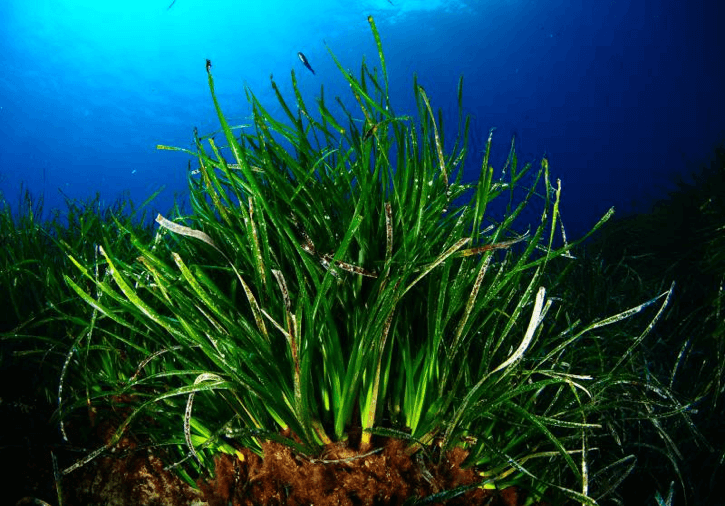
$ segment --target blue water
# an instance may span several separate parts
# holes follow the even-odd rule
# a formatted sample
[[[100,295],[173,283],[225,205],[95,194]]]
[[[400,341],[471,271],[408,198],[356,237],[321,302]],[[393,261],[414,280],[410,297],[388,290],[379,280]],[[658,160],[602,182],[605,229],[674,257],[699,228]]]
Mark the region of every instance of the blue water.
[[[249,111],[243,91],[247,85],[271,111],[281,113],[268,82],[272,74],[285,95],[290,92],[289,71],[293,68],[309,105],[324,84],[326,98],[349,95],[325,47],[325,42],[346,66],[358,70],[363,55],[373,64],[378,58],[366,18],[371,13],[381,33],[390,77],[392,103],[396,114],[412,112],[412,73],[416,71],[434,106],[450,119],[445,129],[453,136],[456,125],[456,86],[459,75],[464,74],[464,108],[473,115],[472,152],[468,176],[474,177],[480,167],[479,155],[490,129],[495,127],[493,163],[500,169],[514,134],[521,159],[533,161],[548,154],[553,175],[564,183],[562,213],[569,236],[580,234],[613,205],[621,214],[641,210],[673,188],[673,177],[708,159],[716,143],[725,139],[724,3],[673,0],[615,1],[330,0],[176,0],[132,0],[120,2],[75,0],[3,0],[0,4],[0,190],[13,202],[22,183],[36,195],[44,195],[46,209],[63,205],[64,197],[85,198],[99,192],[109,204],[126,189],[138,203],[164,184],[165,189],[153,208],[166,211],[176,195],[183,200],[186,187],[187,156],[155,149],[157,143],[190,148],[194,125],[202,134],[218,129],[206,81],[205,58],[211,59],[220,102],[233,124],[244,123]],[[317,75],[310,73],[296,57],[303,51]]]

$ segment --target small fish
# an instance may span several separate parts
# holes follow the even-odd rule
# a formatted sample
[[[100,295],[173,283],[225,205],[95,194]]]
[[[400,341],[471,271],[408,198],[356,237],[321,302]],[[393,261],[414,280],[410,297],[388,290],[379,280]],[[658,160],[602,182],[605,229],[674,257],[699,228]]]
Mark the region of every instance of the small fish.
[[[171,8],[175,4],[176,0],[173,0],[173,1],[169,6],[167,9],[167,10]]]
[[[371,126],[365,133],[363,137],[363,142],[367,141],[376,131],[378,127],[383,123],[381,122]]]
[[[302,52],[298,52],[298,56],[300,60],[308,70],[310,70],[315,76],[315,72],[309,63],[307,59],[303,53]]]
[[[212,66],[211,60],[210,59],[206,59],[206,69],[207,73],[209,73]]]

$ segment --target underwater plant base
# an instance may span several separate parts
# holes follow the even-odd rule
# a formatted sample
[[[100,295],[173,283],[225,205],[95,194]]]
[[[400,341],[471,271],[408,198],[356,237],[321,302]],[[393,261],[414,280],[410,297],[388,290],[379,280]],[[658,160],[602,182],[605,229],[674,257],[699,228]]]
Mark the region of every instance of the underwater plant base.
[[[289,447],[273,442],[263,443],[264,459],[244,447],[239,450],[240,457],[222,453],[216,457],[213,476],[198,480],[196,489],[189,485],[173,470],[164,467],[174,460],[162,447],[150,445],[147,439],[130,432],[108,451],[59,479],[63,506],[149,506],[153,505],[176,506],[356,505],[401,505],[416,497],[424,499],[441,491],[474,484],[482,478],[472,469],[459,467],[467,455],[463,449],[456,448],[440,459],[419,458],[421,451],[411,457],[406,452],[406,442],[397,439],[374,437],[372,449],[361,458],[357,449],[361,432],[350,430],[348,442],[330,444],[318,458],[311,460],[295,455]],[[101,445],[107,444],[127,413],[121,398],[116,408],[92,409],[89,413],[66,421],[65,428],[71,443],[62,441],[52,417],[54,407],[37,389],[41,377],[36,369],[28,366],[21,372],[14,363],[0,369],[0,378],[4,379],[0,405],[0,418],[6,421],[0,440],[0,456],[6,464],[1,490],[10,505],[59,505],[51,455],[59,471],[67,468]],[[524,489],[509,487],[502,490],[475,488],[460,496],[446,501],[431,501],[424,504],[511,506],[547,506],[546,502],[530,503]],[[154,424],[150,416],[144,423]]]
[[[216,457],[213,477],[198,480],[198,490],[191,487],[172,471],[165,470],[161,457],[148,449],[141,449],[133,439],[126,437],[119,442],[115,455],[101,456],[63,478],[63,504],[74,505],[103,504],[109,506],[140,505],[198,506],[335,505],[400,505],[415,497],[426,498],[439,492],[477,483],[481,478],[472,470],[459,467],[467,454],[463,449],[454,449],[436,464],[406,454],[404,441],[393,439],[379,440],[373,451],[361,456],[346,444],[336,443],[328,446],[320,459],[305,459],[293,453],[289,447],[273,442],[263,443],[264,459],[247,449],[242,449],[237,456],[222,454]],[[425,504],[523,506],[526,502],[525,494],[515,486],[500,491],[475,488],[455,498]],[[112,426],[100,427],[99,435],[112,433]]]

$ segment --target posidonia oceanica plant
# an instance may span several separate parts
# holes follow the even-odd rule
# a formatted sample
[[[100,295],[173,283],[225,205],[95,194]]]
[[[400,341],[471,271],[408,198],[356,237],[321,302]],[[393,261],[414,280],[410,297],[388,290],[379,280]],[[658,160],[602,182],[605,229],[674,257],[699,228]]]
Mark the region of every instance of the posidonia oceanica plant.
[[[95,314],[70,345],[66,367],[81,372],[83,388],[72,388],[64,367],[65,393],[60,396],[61,419],[77,410],[122,400],[127,409],[112,440],[62,472],[70,472],[113,446],[128,431],[147,434],[155,443],[177,450],[176,468],[192,483],[191,473],[212,467],[213,455],[249,447],[260,453],[263,440],[283,442],[302,458],[317,458],[329,443],[351,440],[360,454],[375,451],[376,435],[405,439],[410,453],[432,458],[457,445],[468,450],[466,465],[476,466],[488,487],[520,484],[535,490],[553,489],[589,505],[601,491],[590,488],[592,440],[605,432],[598,415],[618,402],[623,383],[635,388],[635,381],[618,375],[667,303],[669,291],[615,315],[582,324],[564,311],[565,301],[547,295],[541,274],[558,262],[573,262],[570,251],[583,240],[567,242],[559,213],[561,186],[552,184],[546,158],[532,175],[532,164],[520,166],[513,146],[499,178],[489,161],[492,136],[488,137],[477,181],[463,183],[470,120],[462,112],[462,79],[458,88],[458,136],[444,143],[443,115],[435,113],[423,87],[414,79],[415,116],[395,115],[388,93],[388,76],[380,37],[371,17],[381,71],[372,70],[364,61],[356,77],[331,54],[355,101],[351,108],[338,98],[339,114],[332,113],[321,90],[314,109],[305,102],[292,72],[293,100],[285,99],[273,80],[272,86],[285,117],[274,118],[250,90],[246,93],[252,112],[249,125],[230,126],[217,99],[210,61],[206,67],[212,99],[221,125],[219,139],[194,133],[194,149],[158,147],[188,153],[197,164],[189,174],[191,213],[157,217],[156,239],[144,242],[130,227],[120,232],[137,250],[136,260],[125,261],[104,241],[93,265],[71,256],[87,286],[66,275],[66,282]],[[656,308],[642,334],[631,338],[620,357],[602,356],[598,344],[597,330],[651,307]],[[540,219],[527,230],[514,230],[525,209],[540,206]],[[610,477],[629,465],[628,459],[599,457]],[[492,207],[507,208],[502,219],[491,219]],[[610,210],[591,232],[611,216]]]

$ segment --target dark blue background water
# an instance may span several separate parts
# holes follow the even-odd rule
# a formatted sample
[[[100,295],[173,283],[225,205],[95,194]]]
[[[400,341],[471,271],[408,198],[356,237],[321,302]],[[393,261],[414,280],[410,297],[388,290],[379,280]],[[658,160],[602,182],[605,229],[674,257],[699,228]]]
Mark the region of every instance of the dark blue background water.
[[[373,64],[378,59],[366,16],[372,14],[381,33],[389,71],[393,107],[399,115],[412,110],[412,73],[416,71],[434,106],[450,117],[451,135],[456,127],[456,86],[459,75],[465,75],[464,108],[474,116],[472,178],[480,168],[479,155],[490,128],[495,127],[493,161],[499,170],[515,133],[521,158],[531,161],[548,154],[554,178],[562,178],[564,191],[563,216],[570,236],[584,232],[613,204],[621,213],[641,209],[672,187],[672,174],[683,173],[709,157],[716,142],[725,139],[724,3],[668,0],[618,1],[535,1],[379,0],[362,1],[214,0],[177,0],[169,10],[170,0],[129,0],[122,2],[74,0],[3,0],[0,4],[0,190],[13,202],[23,181],[36,195],[45,194],[46,208],[62,206],[64,196],[86,198],[98,191],[109,204],[126,189],[138,203],[164,184],[166,189],[153,207],[165,211],[186,188],[187,156],[154,149],[158,143],[189,148],[194,125],[203,133],[218,129],[206,81],[205,59],[210,57],[222,106],[234,125],[246,122],[245,84],[273,111],[280,112],[269,86],[270,73],[289,94],[289,71],[294,67],[302,90],[311,105],[322,84],[327,98],[349,95],[325,47],[325,41],[345,65],[357,71],[363,55]],[[297,59],[297,51],[305,52],[317,75],[310,74]]]

